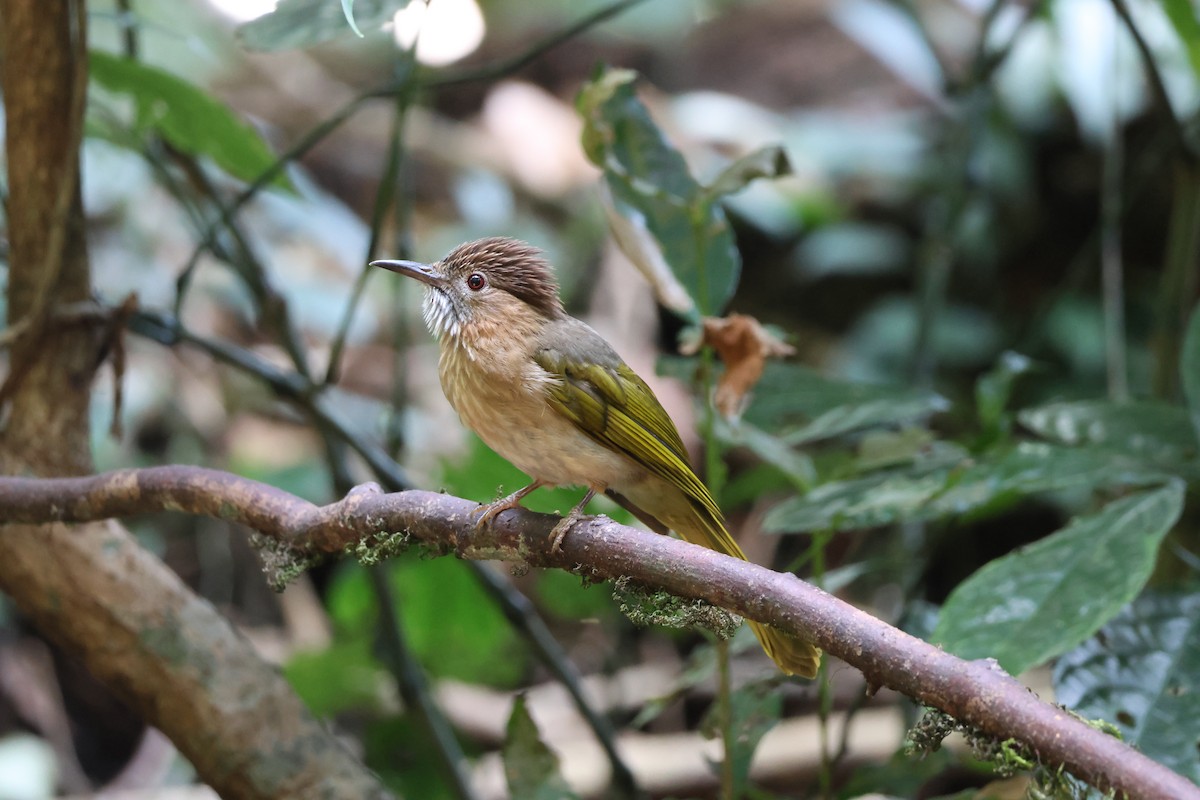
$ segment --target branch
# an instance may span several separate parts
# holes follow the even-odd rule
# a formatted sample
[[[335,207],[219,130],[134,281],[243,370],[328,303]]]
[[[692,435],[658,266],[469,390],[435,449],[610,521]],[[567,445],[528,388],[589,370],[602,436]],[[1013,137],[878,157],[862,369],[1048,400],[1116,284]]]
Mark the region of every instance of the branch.
[[[375,483],[357,487],[339,501],[320,507],[270,486],[223,472],[185,465],[117,471],[83,478],[0,478],[0,517],[13,522],[78,522],[152,511],[177,510],[242,523],[306,556],[337,553],[381,532],[401,532],[421,544],[468,559],[491,559],[566,569],[604,580],[624,576],[684,597],[700,599],[808,639],[862,671],[872,686],[889,686],[925,704],[940,709],[994,737],[1025,742],[1045,764],[1060,765],[1095,787],[1139,798],[1200,799],[1200,787],[1057,707],[1040,701],[1021,684],[983,661],[966,662],[884,623],[789,574],[783,574],[674,539],[619,525],[602,517],[583,520],[574,526],[558,552],[552,552],[549,533],[558,518],[518,509],[501,513],[487,529],[474,527],[474,502],[423,490],[384,494]]]

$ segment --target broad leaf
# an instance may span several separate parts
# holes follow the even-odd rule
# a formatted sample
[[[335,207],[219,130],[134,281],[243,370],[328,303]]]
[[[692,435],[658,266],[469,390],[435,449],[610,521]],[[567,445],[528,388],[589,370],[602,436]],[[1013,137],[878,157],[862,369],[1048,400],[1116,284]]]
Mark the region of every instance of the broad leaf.
[[[91,77],[106,90],[131,97],[135,110],[134,124],[139,131],[156,133],[178,150],[190,155],[209,158],[231,175],[247,182],[254,180],[274,164],[276,158],[254,128],[241,120],[226,106],[196,86],[172,74],[138,61],[93,50],[90,55]],[[276,183],[286,187],[286,179],[281,177]]]
[[[793,444],[815,441],[875,426],[908,423],[948,409],[949,402],[938,394],[891,386],[830,379],[807,367],[789,363],[769,362],[754,392],[753,399],[743,418],[767,430],[783,430],[782,436]]]
[[[519,693],[515,699],[508,723],[503,751],[505,774],[510,796],[514,798],[527,798],[531,800],[565,800],[578,797],[570,789],[559,771],[557,758],[541,739],[536,725],[528,712],[524,695]]]
[[[1166,14],[1180,39],[1187,54],[1189,63],[1195,76],[1200,78],[1200,21],[1197,17],[1195,7],[1190,0],[1163,0],[1162,4]]]
[[[1169,477],[1117,452],[1051,446],[1043,443],[1023,443],[1012,449],[977,461],[958,456],[953,448],[931,448],[927,456],[904,469],[889,470],[863,477],[821,485],[805,495],[787,500],[770,511],[764,521],[764,530],[771,532],[793,532],[819,530],[852,530],[909,521],[923,521],[959,517],[998,508],[1025,496],[1064,489],[1157,484]]]
[[[1001,427],[1004,417],[1004,412],[1009,402],[1014,385],[1017,379],[1032,369],[1033,363],[1028,357],[1009,351],[1002,354],[996,366],[977,381],[975,391],[977,411],[982,425],[985,429],[996,431]]]
[[[675,303],[671,306],[694,319],[719,314],[733,294],[740,271],[740,259],[726,215],[691,175],[683,158],[665,139],[634,90],[635,73],[625,70],[603,70],[581,90],[576,103],[585,123],[583,145],[588,158],[603,170],[616,212],[650,234],[654,242],[627,236],[620,240],[630,258],[646,272],[661,256],[696,305],[688,314]],[[627,252],[633,248],[658,247],[659,253]]]
[[[748,788],[750,767],[753,756],[763,736],[778,723],[782,712],[782,695],[773,681],[750,683],[733,691],[730,696],[730,717],[731,747],[724,757],[731,761],[733,776],[733,797],[743,797]],[[721,739],[720,703],[714,703],[710,708],[703,725],[706,734],[709,738]]]
[[[1105,626],[1098,635],[1059,659],[1053,674],[1056,699],[1086,718],[1102,718],[1117,725],[1128,743],[1196,783],[1200,780],[1200,589],[1194,584],[1189,591],[1147,592]]]
[[[856,431],[883,426],[888,426],[920,420],[949,408],[949,403],[943,398],[935,394],[919,393],[839,406],[825,412],[808,424],[782,433],[782,438],[790,444],[803,444],[832,438]]]
[[[236,35],[249,50],[273,51],[310,46],[353,32],[361,36],[360,29],[375,30],[392,18],[396,12],[408,5],[409,0],[341,0],[340,4],[326,0],[280,0],[275,10],[240,26]]]
[[[990,562],[957,587],[944,604],[932,639],[946,650],[967,659],[992,657],[1014,675],[1071,649],[1089,637],[1137,595],[1151,574],[1161,541],[1181,515],[1184,491],[1183,483],[1176,480],[1160,488],[1138,493],[1113,502],[1094,514],[1078,517],[1062,530],[1031,545]]]
[[[1166,460],[1177,462],[1193,459],[1200,449],[1196,433],[1186,410],[1180,407],[1152,401],[1117,404],[1102,400],[1058,403],[1025,410],[1018,415],[1020,423],[1044,438],[1070,445],[1100,445],[1129,453],[1147,456],[1157,461]]]

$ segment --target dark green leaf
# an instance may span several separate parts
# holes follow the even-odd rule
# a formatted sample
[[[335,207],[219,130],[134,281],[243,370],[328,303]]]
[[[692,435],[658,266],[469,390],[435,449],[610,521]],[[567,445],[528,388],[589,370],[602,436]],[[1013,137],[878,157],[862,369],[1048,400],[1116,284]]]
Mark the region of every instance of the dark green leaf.
[[[990,562],[956,588],[944,605],[932,639],[946,650],[967,659],[992,657],[1014,675],[1067,651],[1089,637],[1137,595],[1151,574],[1160,543],[1182,513],[1183,482],[1174,481],[1160,488],[1138,493],[1113,502],[1094,514],[1078,517],[1062,530],[1027,547]]]
[[[1181,379],[1196,436],[1200,438],[1200,303],[1191,315],[1184,337],[1180,367]]]
[[[1193,585],[1189,591],[1147,592],[1105,626],[1097,636],[1060,658],[1053,674],[1056,699],[1086,717],[1104,719],[1116,725],[1131,745],[1195,782],[1200,782],[1200,587]]]
[[[773,361],[768,363],[761,379],[755,387],[751,404],[743,415],[746,420],[766,430],[777,430],[793,426],[784,436],[791,443],[808,442],[839,435],[871,426],[900,424],[924,418],[947,409],[949,405],[946,399],[934,393],[890,386],[831,379],[801,365]]]
[[[682,156],[667,142],[634,91],[635,73],[625,70],[605,70],[583,87],[576,102],[585,124],[583,143],[587,157],[603,170],[616,212],[636,228],[645,228],[656,244],[658,253],[644,253],[645,239],[629,236],[618,239],[632,260],[659,286],[655,259],[663,259],[696,306],[690,313],[671,301],[667,305],[691,317],[719,314],[732,295],[740,272],[740,259],[726,215],[689,172]]]
[[[511,797],[532,800],[565,800],[578,797],[570,789],[559,771],[557,757],[541,740],[537,727],[528,712],[524,695],[519,693],[515,699],[508,723],[503,751],[503,758],[508,789]]]
[[[397,11],[407,6],[410,0],[342,0],[340,5],[327,0],[280,0],[275,10],[240,26],[236,35],[249,50],[273,51],[310,46],[343,35],[351,30],[361,36],[360,28],[375,29],[391,19]]]
[[[773,681],[750,683],[733,691],[730,696],[730,721],[731,738],[729,750],[724,756],[731,761],[733,773],[733,797],[741,797],[748,789],[750,765],[755,751],[763,736],[779,722],[782,710],[782,695]],[[711,738],[721,738],[720,704],[715,702],[710,708],[704,724],[706,734]]]
[[[761,178],[775,178],[791,174],[792,169],[786,153],[780,145],[769,145],[760,148],[738,159],[725,168],[707,188],[707,196],[714,201],[727,194],[738,192],[754,180]]]
[[[1184,46],[1191,67],[1194,74],[1200,78],[1200,22],[1197,18],[1195,7],[1190,0],[1163,0],[1163,7],[1171,23]]]
[[[1018,417],[1021,424],[1046,439],[1070,445],[1100,445],[1133,454],[1143,455],[1160,463],[1164,461],[1180,462],[1194,458],[1198,450],[1198,440],[1187,411],[1180,407],[1151,401],[1119,404],[1099,400],[1058,403],[1022,411]]]
[[[242,121],[227,107],[194,85],[169,73],[137,61],[93,50],[90,56],[91,77],[107,90],[130,97],[135,105],[135,126],[140,132],[155,132],[178,150],[190,155],[209,158],[231,175],[247,182],[254,180],[274,164],[275,157],[254,128]],[[280,177],[275,185],[287,186],[286,179]]]
[[[744,421],[734,422],[719,419],[715,431],[719,440],[730,446],[744,446],[765,462],[775,467],[797,488],[806,489],[816,481],[816,472],[811,460],[806,454],[789,446],[786,442]]]
[[[905,521],[925,521],[963,516],[1002,506],[1024,496],[1065,489],[1161,483],[1169,477],[1117,452],[1084,448],[1067,448],[1038,443],[1023,443],[1017,447],[978,461],[962,460],[951,464],[942,459],[955,457],[955,449],[932,448],[926,458],[915,461],[912,467],[821,485],[804,496],[793,498],[776,506],[764,519],[764,530],[771,532],[792,532],[822,530],[849,530],[873,527]]]
[[[791,445],[810,443],[865,429],[898,424],[926,418],[935,413],[948,409],[949,403],[939,395],[922,393],[851,404],[832,408],[804,426],[784,432],[781,437]]]
[[[1000,427],[1004,411],[1008,404],[1016,379],[1029,371],[1034,363],[1024,355],[1009,351],[1002,354],[995,367],[978,380],[975,391],[977,410],[981,424],[987,430],[995,430]]]

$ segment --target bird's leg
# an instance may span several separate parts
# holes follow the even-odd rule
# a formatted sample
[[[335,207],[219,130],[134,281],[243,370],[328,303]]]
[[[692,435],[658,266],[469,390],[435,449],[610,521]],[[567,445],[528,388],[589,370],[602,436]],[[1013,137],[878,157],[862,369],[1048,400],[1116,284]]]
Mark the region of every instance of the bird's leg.
[[[582,512],[598,491],[604,492],[603,488],[599,489],[590,487],[580,502],[572,509],[568,515],[560,520],[551,531],[552,537],[552,553],[560,552],[562,542],[571,527],[585,516]]]
[[[536,489],[544,485],[540,480],[534,482],[512,493],[489,504],[483,505],[473,511],[472,515],[477,517],[477,526],[482,527],[487,525],[495,516],[504,511],[519,506],[522,499]]]

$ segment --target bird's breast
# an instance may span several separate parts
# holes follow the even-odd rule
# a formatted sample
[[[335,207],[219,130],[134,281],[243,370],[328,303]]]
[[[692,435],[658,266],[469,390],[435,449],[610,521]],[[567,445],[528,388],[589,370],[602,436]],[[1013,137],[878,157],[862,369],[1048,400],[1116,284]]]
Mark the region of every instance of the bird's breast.
[[[550,485],[583,485],[619,488],[641,478],[643,470],[627,457],[594,441],[552,407],[547,399],[547,391],[556,379],[526,355],[473,352],[446,342],[443,347],[439,364],[439,373],[444,393],[465,425],[474,431],[493,450],[534,479]]]

